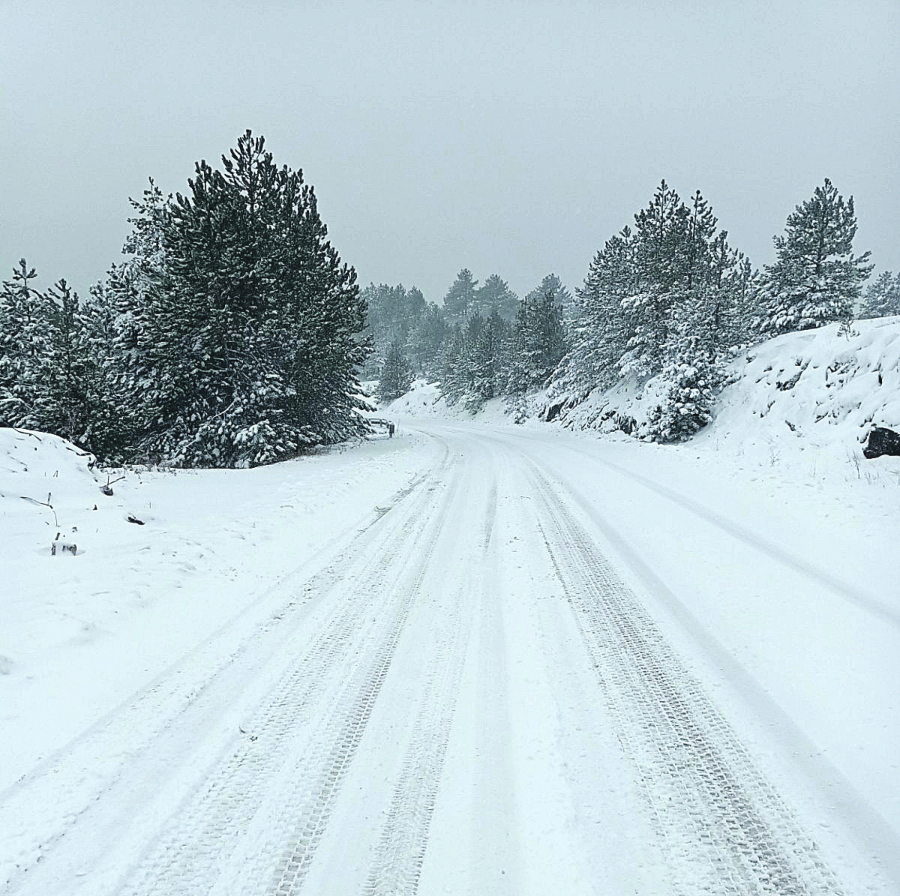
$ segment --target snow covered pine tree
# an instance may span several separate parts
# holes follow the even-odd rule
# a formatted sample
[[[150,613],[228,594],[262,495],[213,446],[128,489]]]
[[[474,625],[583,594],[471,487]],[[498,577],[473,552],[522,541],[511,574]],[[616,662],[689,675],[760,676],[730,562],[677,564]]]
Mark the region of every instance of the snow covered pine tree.
[[[816,328],[834,322],[849,326],[862,286],[872,269],[867,263],[871,253],[854,256],[852,246],[857,228],[852,195],[846,202],[829,180],[825,179],[824,185],[816,188],[813,197],[797,207],[787,220],[784,235],[773,237],[777,261],[767,268],[763,286],[765,311],[759,326],[760,333],[769,336],[795,331]]]
[[[318,213],[315,193],[298,172],[276,166],[262,139],[246,131],[218,171],[203,161],[197,164],[188,195],[165,200],[151,189],[138,209],[134,237],[128,242],[136,254],[124,276],[121,270],[112,271],[108,290],[118,293],[122,304],[116,328],[132,335],[121,342],[120,395],[128,402],[133,431],[129,453],[133,459],[160,459],[176,465],[236,467],[258,465],[291,456],[304,447],[337,442],[366,429],[356,371],[369,349],[364,337],[365,313],[353,269],[342,265]]]
[[[42,390],[40,383],[48,349],[49,335],[49,304],[45,296],[31,286],[31,281],[36,278],[36,272],[22,258],[13,273],[13,281],[4,281],[0,290],[0,426],[14,426],[38,428],[37,407]]]
[[[875,281],[867,287],[862,311],[860,316],[864,318],[875,318],[900,314],[900,272],[895,276],[889,271],[881,273]]]
[[[443,307],[445,315],[449,323],[463,323],[470,311],[474,310],[478,283],[469,269],[464,268],[458,274],[443,300]]]
[[[390,402],[405,394],[410,388],[413,378],[409,363],[405,357],[399,343],[395,341],[390,344],[382,367],[377,390],[378,399],[383,402]]]

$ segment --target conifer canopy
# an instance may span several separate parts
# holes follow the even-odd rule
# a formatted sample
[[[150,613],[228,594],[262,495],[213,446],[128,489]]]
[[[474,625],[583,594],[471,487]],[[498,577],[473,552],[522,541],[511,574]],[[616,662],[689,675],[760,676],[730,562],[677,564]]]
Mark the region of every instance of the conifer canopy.
[[[116,345],[124,360],[116,384],[118,401],[129,409],[122,456],[159,459],[185,466],[251,466],[285,458],[306,447],[336,442],[364,429],[356,370],[369,349],[361,334],[366,320],[354,270],[342,264],[319,216],[315,194],[300,172],[276,165],[263,140],[247,130],[217,170],[204,161],[198,163],[187,194],[165,199],[153,185],[137,208],[129,262],[111,272],[103,294],[116,310]]]

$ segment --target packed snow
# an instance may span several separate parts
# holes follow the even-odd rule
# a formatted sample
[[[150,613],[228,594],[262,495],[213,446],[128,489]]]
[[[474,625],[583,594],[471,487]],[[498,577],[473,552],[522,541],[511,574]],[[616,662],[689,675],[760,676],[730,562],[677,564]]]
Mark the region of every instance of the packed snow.
[[[539,421],[540,395],[520,426],[503,400],[493,400],[474,418],[425,381],[376,415],[397,423],[397,434],[250,471],[105,470],[61,438],[25,431],[0,429],[0,524],[4,584],[0,601],[0,885],[9,893],[667,893],[723,892],[888,894],[900,891],[900,698],[899,458],[862,459],[860,445],[871,424],[900,428],[900,318],[858,322],[848,337],[831,327],[779,337],[738,357],[711,425],[683,446],[660,446],[608,431],[610,408],[635,417],[636,396],[597,395],[549,425]]]

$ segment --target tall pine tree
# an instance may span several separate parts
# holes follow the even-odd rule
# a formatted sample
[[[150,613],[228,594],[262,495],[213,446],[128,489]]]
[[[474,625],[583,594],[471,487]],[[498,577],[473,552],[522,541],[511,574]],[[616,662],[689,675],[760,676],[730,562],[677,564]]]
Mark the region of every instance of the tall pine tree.
[[[390,402],[404,395],[409,389],[413,379],[409,363],[404,354],[401,345],[395,341],[389,347],[381,369],[377,391],[377,396],[381,402]]]
[[[116,342],[122,364],[117,393],[128,405],[132,423],[127,453],[137,458],[151,457],[186,466],[248,466],[288,457],[304,447],[338,441],[364,429],[356,370],[368,351],[361,334],[365,321],[365,307],[356,284],[355,272],[341,263],[318,213],[315,193],[298,172],[276,166],[262,139],[246,132],[216,170],[204,161],[198,163],[187,194],[165,201],[152,187],[140,205],[129,245],[135,256],[122,268],[113,270],[106,285],[117,307]]]
[[[475,310],[478,281],[473,277],[472,273],[468,268],[464,268],[459,273],[444,298],[443,306],[444,312],[451,323],[462,323],[470,311]]]
[[[36,271],[22,259],[14,270],[12,281],[4,281],[0,290],[0,425],[39,429],[41,425],[41,405],[44,395],[46,368],[51,336],[52,304],[48,297],[34,288],[32,283],[36,278]]]
[[[498,274],[492,274],[487,278],[482,286],[476,290],[473,301],[475,307],[482,316],[488,317],[495,311],[503,318],[511,321],[515,315],[518,301],[518,297],[509,287],[508,283],[500,278]]]
[[[764,283],[765,310],[759,328],[763,335],[773,336],[783,333],[820,327],[834,321],[849,325],[864,282],[871,270],[868,251],[857,257],[852,251],[857,228],[852,195],[846,202],[827,178],[810,199],[800,205],[788,216],[784,234],[773,238],[777,260],[766,268]]]
[[[518,394],[541,388],[547,384],[566,352],[566,334],[562,319],[562,310],[557,301],[557,293],[551,285],[545,288],[539,287],[532,291],[520,302],[515,322],[507,382],[507,391],[512,394]]]

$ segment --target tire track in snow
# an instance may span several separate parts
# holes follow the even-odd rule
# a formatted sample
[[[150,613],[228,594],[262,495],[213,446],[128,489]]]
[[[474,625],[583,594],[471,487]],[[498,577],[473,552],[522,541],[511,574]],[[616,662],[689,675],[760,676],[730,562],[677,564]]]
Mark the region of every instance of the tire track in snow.
[[[269,892],[296,892],[305,876],[347,768],[354,755],[383,682],[415,592],[440,530],[443,508],[452,500],[458,483],[455,477],[443,494],[424,496],[431,506],[430,518],[424,528],[419,513],[410,513],[399,532],[378,543],[379,556],[373,570],[364,557],[356,560],[345,590],[338,581],[341,596],[313,647],[298,660],[247,726],[257,739],[246,739],[209,780],[207,786],[189,800],[162,841],[146,858],[122,894],[239,892],[239,885],[254,894],[261,892],[287,842],[294,841],[278,866],[278,880]],[[235,879],[221,877],[230,856],[241,853],[242,845],[251,852]],[[406,558],[416,557],[411,575]]]
[[[296,827],[289,850],[279,861],[275,871],[275,884],[267,891],[275,896],[289,896],[299,892],[326,827],[334,804],[348,768],[355,755],[376,700],[379,695],[405,621],[408,609],[408,603],[395,618],[389,639],[382,644],[363,678],[364,682],[359,690],[347,694],[344,699],[352,701],[349,710],[340,716],[340,722],[331,721],[327,735],[334,738],[324,750],[314,752],[307,764],[318,768],[313,776],[300,775],[296,777],[306,795],[306,800],[294,823]],[[288,793],[286,801],[289,805],[299,793]],[[268,862],[264,856],[263,861],[268,868]],[[258,892],[255,887],[249,892]]]
[[[494,533],[497,513],[497,486],[496,479],[494,479],[489,493],[488,502],[488,507],[483,528],[483,532],[482,545],[485,556],[490,548],[492,538]]]
[[[255,623],[252,616],[258,613],[256,601],[248,605],[187,654],[65,746],[41,761],[31,772],[0,794],[0,829],[14,831],[27,806],[45,806],[39,825],[16,832],[17,852],[24,858],[5,882],[7,893],[36,886],[33,881],[55,872],[60,879],[77,874],[103,854],[132,819],[134,805],[141,805],[158,794],[160,782],[192,747],[193,732],[206,732],[214,723],[222,688],[239,687],[280,653],[335,583],[335,567],[346,566],[353,557],[377,544],[397,525],[378,513],[367,525],[345,533],[327,549],[325,566],[321,557],[280,578],[265,594],[271,609]],[[404,506],[408,498],[416,506],[431,499],[426,494],[450,467],[449,444],[441,439],[443,451],[434,468],[416,477],[391,497],[388,509]],[[305,569],[320,567],[310,579],[297,581]],[[81,783],[88,777],[96,783],[94,791],[85,791]],[[115,805],[114,794],[124,808]]]
[[[870,888],[884,887],[886,892],[900,892],[900,837],[882,814],[861,796],[851,783],[798,724],[715,636],[680,597],[671,590],[635,549],[598,510],[592,502],[556,479],[557,492],[566,492],[569,499],[599,531],[623,563],[638,575],[646,587],[687,632],[717,669],[719,673],[768,727],[776,731],[782,755],[803,758],[797,768],[810,783],[841,828],[857,843],[870,862],[875,859],[877,883]],[[858,866],[858,857],[849,861]]]
[[[723,515],[678,492],[647,477],[599,457],[594,453],[567,444],[560,447],[589,458],[611,470],[620,476],[635,482],[655,494],[668,500],[733,538],[824,587],[839,597],[874,615],[895,628],[900,629],[900,612],[857,587],[821,569],[790,552],[780,545],[737,523]]]
[[[467,589],[465,583],[457,592],[439,591],[444,603],[430,608],[431,617],[440,620],[424,687],[412,734],[363,892],[367,894],[414,894],[417,889],[452,721],[469,632],[465,613]],[[318,843],[322,836],[352,754],[337,767],[331,763],[326,783],[313,801],[317,807],[303,828],[296,827],[290,852],[283,856],[276,871],[272,896],[291,896],[301,891]],[[409,611],[413,599],[421,594],[440,538],[446,526],[448,512],[453,503],[458,478],[424,550],[416,560],[417,575],[409,587],[405,613]],[[451,539],[465,537],[465,533],[451,532]],[[402,626],[391,649],[392,655]]]
[[[413,557],[414,576],[403,587],[398,600],[398,615],[392,626],[390,637],[379,652],[375,665],[375,674],[369,676],[369,684],[364,687],[362,706],[350,715],[351,725],[335,736],[335,724],[330,724],[325,738],[316,738],[316,744],[331,743],[326,760],[314,754],[294,776],[297,786],[303,790],[305,803],[301,811],[281,821],[277,843],[286,843],[267,892],[275,896],[291,896],[301,891],[319,843],[325,831],[347,771],[361,741],[365,728],[386,675],[414,600],[422,590],[422,585],[446,521],[447,510],[453,503],[460,482],[456,476],[441,504],[440,512],[433,516],[431,531],[426,533],[423,546],[408,544],[402,550],[403,556]],[[260,887],[252,883],[244,892],[252,894],[260,893]],[[412,520],[411,525],[421,534],[421,520]],[[385,590],[397,582],[394,577],[385,581]],[[310,775],[309,769],[320,769],[317,775]],[[307,785],[310,779],[316,782],[311,786]]]
[[[363,892],[366,896],[413,896],[417,893],[453,719],[472,629],[477,578],[482,571],[496,518],[497,486],[494,478],[487,499],[480,539],[477,530],[455,532],[465,540],[461,547],[454,543],[442,545],[456,564],[464,563],[467,575],[453,591],[441,589],[444,605],[431,611],[437,622],[427,683],[421,695],[411,738],[405,752],[402,767],[370,866]]]
[[[486,892],[516,896],[521,892],[519,844],[515,822],[516,806],[515,788],[510,761],[511,726],[509,700],[509,673],[503,603],[503,588],[499,565],[499,547],[496,536],[497,486],[495,478],[491,492],[490,512],[485,522],[483,543],[484,551],[478,624],[478,662],[476,706],[477,732],[476,754],[479,758],[475,781],[479,810],[471,831],[473,864],[481,870],[481,878],[473,882],[473,895]],[[498,839],[502,844],[502,853],[497,848]]]
[[[680,893],[712,892],[724,894],[771,893],[786,896],[842,892],[836,878],[821,862],[814,842],[801,831],[791,813],[757,769],[732,730],[665,641],[658,629],[538,469],[532,465],[532,475],[544,524],[538,521],[551,559],[598,675],[601,692],[616,724],[616,733],[638,777]]]
[[[400,778],[396,786],[363,892],[368,896],[412,896],[417,892],[454,712],[470,629],[461,625],[459,609],[463,606],[465,591],[455,595],[456,611],[452,620],[452,639],[441,646],[430,672],[414,727],[414,733],[405,755]]]

